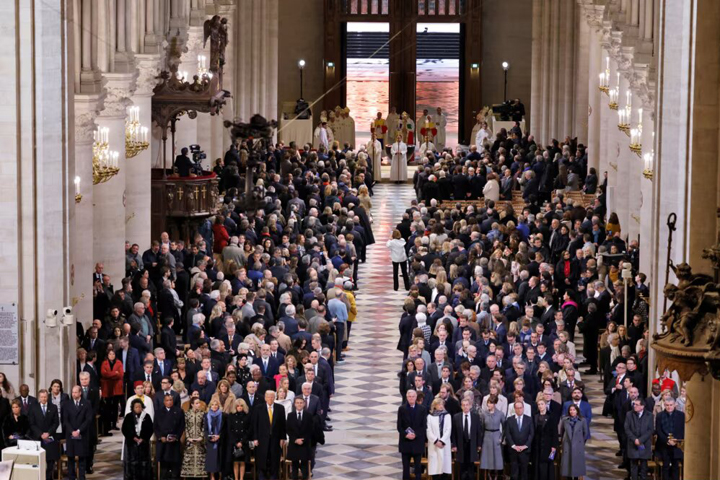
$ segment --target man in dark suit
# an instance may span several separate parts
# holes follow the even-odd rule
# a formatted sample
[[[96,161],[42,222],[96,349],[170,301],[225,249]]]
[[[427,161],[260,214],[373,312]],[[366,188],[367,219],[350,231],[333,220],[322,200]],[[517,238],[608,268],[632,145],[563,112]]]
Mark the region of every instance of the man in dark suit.
[[[253,360],[253,364],[260,367],[263,377],[269,381],[279,372],[279,365],[277,360],[271,357],[270,352],[270,346],[264,343],[261,347],[261,356]]]
[[[241,398],[244,400],[248,407],[251,412],[262,401],[257,394],[257,384],[253,380],[249,380],[244,387],[243,393]]]
[[[284,407],[280,404],[275,403],[275,391],[268,390],[265,394],[265,402],[256,406],[251,419],[251,438],[255,446],[255,458],[260,480],[277,479],[279,474],[280,461],[286,435],[286,419]]]
[[[236,334],[236,329],[234,325],[233,325],[226,328],[226,333],[218,337],[225,345],[225,350],[229,352],[232,356],[237,353],[239,345],[243,340],[241,335]]]
[[[133,383],[136,381],[150,381],[155,389],[158,390],[159,388],[161,377],[159,374],[154,372],[155,366],[153,361],[147,360],[143,365],[143,370],[136,372],[133,379]]]
[[[76,479],[75,457],[78,457],[78,466],[77,470],[79,479],[84,480],[86,471],[86,458],[91,455],[92,441],[91,424],[94,424],[93,408],[88,400],[83,399],[83,389],[79,386],[73,386],[70,401],[66,402],[62,412],[63,430],[65,435],[69,477],[72,480]]]
[[[163,348],[159,347],[154,350],[154,354],[155,358],[153,366],[153,374],[157,375],[161,378],[166,376],[170,376],[173,366],[173,362],[166,357],[166,352]]]
[[[100,398],[99,389],[92,385],[92,379],[90,373],[86,371],[80,374],[80,385],[82,392],[82,399],[91,407],[91,415],[92,421],[89,430],[89,450],[88,450],[86,466],[87,473],[93,474],[94,454],[97,443],[98,435],[95,420],[96,415],[98,415],[100,406]]]
[[[288,438],[287,454],[286,459],[292,461],[293,479],[299,480],[299,473],[302,472],[302,478],[308,478],[309,472],[308,465],[312,458],[313,449],[312,444],[314,416],[310,411],[306,409],[305,401],[303,397],[296,397],[294,400],[294,410],[288,415],[286,423],[286,431]]]
[[[192,394],[197,392],[200,399],[208,405],[212,397],[216,390],[216,385],[213,381],[208,381],[205,371],[200,370],[197,374],[197,380],[194,382],[192,384],[189,391]]]
[[[99,333],[97,328],[93,326],[87,330],[87,337],[83,340],[82,346],[88,353],[92,351],[96,352],[98,361],[101,362],[104,360],[104,356],[106,351],[106,342],[97,337]]]
[[[131,386],[134,381],[135,372],[141,371],[142,367],[141,365],[138,351],[134,348],[130,347],[129,342],[127,337],[122,337],[119,341],[119,348],[116,352],[117,359],[121,361],[123,366],[125,391],[125,399],[133,394],[133,390]]]
[[[56,432],[59,425],[59,417],[57,407],[52,403],[48,401],[49,395],[47,390],[43,389],[38,392],[38,402],[31,406],[28,415],[29,427],[30,425],[29,435],[31,439],[41,442],[41,447],[45,450],[46,456],[46,480],[52,480],[56,461],[60,459],[59,437],[56,438]]]
[[[172,381],[169,376],[164,376],[161,381],[161,389],[156,392],[153,401],[154,411],[158,411],[160,409],[164,406],[164,396],[171,396],[173,399],[173,406],[180,406],[180,396],[177,392],[172,389]]]
[[[528,480],[528,467],[534,429],[532,418],[524,414],[524,403],[521,399],[514,403],[513,407],[515,415],[508,417],[506,424],[506,440],[509,450],[509,462],[511,466],[511,480]]]
[[[164,325],[161,330],[161,334],[160,345],[164,351],[167,358],[170,361],[174,364],[176,361],[177,357],[180,352],[177,347],[177,338],[173,327],[175,322],[172,317],[166,317],[164,320]]]
[[[154,430],[157,442],[156,447],[156,458],[160,465],[160,472],[161,478],[169,480],[176,480],[180,478],[180,468],[182,460],[182,454],[180,441],[181,437],[185,430],[185,417],[183,411],[178,407],[173,405],[173,400],[171,396],[166,396],[164,399],[164,407],[155,412]]]
[[[403,480],[410,480],[410,467],[411,459],[414,463],[416,480],[421,480],[422,475],[421,468],[421,458],[424,452],[426,439],[427,410],[417,403],[417,392],[414,390],[408,390],[406,394],[406,402],[398,408],[397,428],[399,435],[399,451],[402,457],[403,471]]]
[[[656,420],[656,430],[657,434],[656,449],[656,453],[662,461],[662,478],[668,480],[679,480],[679,467],[678,462],[683,461],[683,452],[678,446],[679,441],[684,439],[685,414],[676,410],[676,401],[672,396],[668,396],[664,401],[664,410],[657,415]]]
[[[456,454],[456,460],[459,464],[460,472],[460,480],[471,480],[475,478],[474,463],[479,460],[479,452],[483,443],[483,429],[482,422],[478,414],[471,411],[472,403],[470,399],[464,398],[461,403],[462,412],[457,413],[453,416],[452,437],[452,449]]]
[[[19,389],[20,394],[17,398],[21,403],[21,413],[27,415],[29,412],[32,405],[37,404],[37,399],[29,394],[29,388],[27,384],[22,384]]]
[[[94,351],[89,351],[87,354],[87,360],[85,365],[82,371],[90,375],[90,384],[94,389],[99,390],[100,386],[100,373],[97,360],[98,353]]]
[[[645,403],[640,397],[632,401],[633,412],[629,413],[625,420],[624,426],[626,441],[626,455],[630,465],[631,478],[636,479],[640,478],[643,479],[647,478],[647,462],[652,456],[652,441],[654,430],[653,413],[644,411]]]
[[[305,401],[304,407],[306,411],[313,415],[319,415],[323,412],[320,403],[320,398],[316,395],[312,393],[312,385],[308,381],[300,385],[300,393],[298,393],[297,397],[301,398]]]

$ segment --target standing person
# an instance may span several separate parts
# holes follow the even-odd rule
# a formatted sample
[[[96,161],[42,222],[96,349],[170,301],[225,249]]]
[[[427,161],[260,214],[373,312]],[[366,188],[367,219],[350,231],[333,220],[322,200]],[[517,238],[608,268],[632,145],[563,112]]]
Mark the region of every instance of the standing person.
[[[404,183],[408,181],[407,172],[407,157],[408,145],[404,142],[403,142],[400,134],[397,134],[396,141],[392,144],[391,153],[391,173],[390,180],[396,183]]]
[[[551,414],[548,410],[548,403],[545,398],[544,394],[540,394],[537,402],[537,414],[533,417],[535,433],[533,440],[532,452],[533,456],[534,476],[535,480],[554,480],[555,476],[555,469],[554,460],[557,452],[558,444],[558,416]]]
[[[312,459],[313,415],[305,409],[305,400],[301,395],[294,398],[294,407],[287,417],[287,427],[288,443],[286,459],[292,461],[292,475],[294,480],[298,480],[301,471],[303,479],[309,478],[309,471],[308,467],[309,463]]]
[[[173,405],[173,396],[164,396],[163,407],[155,415],[154,429],[157,443],[156,446],[156,459],[160,464],[161,478],[168,480],[175,480],[179,479],[180,473],[180,466],[182,458],[180,439],[185,430],[185,418],[182,410],[178,407]]]
[[[276,393],[271,390],[267,390],[264,395],[265,403],[257,405],[254,410],[251,431],[255,449],[255,458],[260,480],[273,480],[278,478],[282,451],[286,441],[286,417],[284,407],[275,403]]]
[[[388,130],[386,122],[382,117],[382,112],[377,112],[377,115],[373,122],[371,126],[371,132],[375,134],[375,136],[380,143],[384,146],[384,142],[385,136]]]
[[[452,437],[452,451],[456,452],[456,460],[459,465],[459,480],[471,480],[475,478],[474,465],[479,458],[479,453],[482,449],[484,441],[482,421],[479,415],[471,410],[473,403],[470,398],[463,398],[461,404],[462,411],[457,413],[453,416]],[[496,446],[500,447],[499,441]]]
[[[624,425],[624,430],[626,438],[626,455],[630,463],[631,476],[632,480],[645,480],[647,477],[647,462],[652,456],[652,439],[654,431],[653,418],[652,412],[644,412],[645,403],[642,399],[638,398],[632,401],[632,405],[633,411],[629,413],[626,417]]]
[[[386,123],[388,128],[387,133],[387,137],[391,139],[396,138],[398,131],[400,120],[400,116],[398,115],[396,107],[392,106],[394,107],[390,107],[390,110],[386,118]],[[381,177],[375,177],[379,179]]]
[[[93,474],[94,456],[95,451],[98,441],[98,434],[95,419],[99,412],[100,404],[100,394],[98,390],[90,385],[91,376],[89,372],[85,371],[80,373],[80,382],[82,399],[87,402],[91,409],[90,414],[91,420],[88,431],[89,437],[89,443],[88,452],[86,458],[86,470],[88,474]]]
[[[117,359],[115,351],[111,349],[107,353],[107,357],[103,362],[100,369],[101,375],[101,391],[104,404],[104,408],[102,414],[102,424],[105,426],[104,431],[109,435],[111,435],[110,431],[117,428],[118,408],[123,395],[123,380],[124,374],[122,362]]]
[[[656,453],[662,461],[662,474],[661,478],[664,480],[679,480],[679,467],[678,462],[683,461],[683,452],[678,446],[678,442],[684,439],[685,414],[676,409],[676,400],[670,395],[664,399],[664,410],[657,415],[656,420],[656,430],[657,434],[656,447]]]
[[[47,390],[43,389],[38,392],[38,403],[32,406],[29,413],[30,435],[31,439],[41,442],[41,447],[45,450],[46,456],[46,480],[52,480],[56,461],[60,459],[59,437],[55,437],[60,423],[59,415],[57,407],[53,404],[48,402],[49,395]]]
[[[407,267],[407,255],[405,249],[405,242],[400,231],[396,229],[393,231],[391,239],[387,241],[386,245],[390,252],[391,259],[393,266],[393,274],[394,290],[397,291],[399,287],[398,268],[401,270],[403,278],[405,290],[409,290],[410,286]]]
[[[216,398],[212,398],[210,402],[208,411],[206,415],[205,422],[206,427],[205,436],[206,457],[205,464],[205,471],[210,474],[210,480],[220,479],[222,475],[224,459],[224,448],[227,429],[227,423],[220,405],[220,401]]]
[[[433,479],[442,480],[449,478],[452,474],[452,444],[451,440],[452,426],[452,418],[445,409],[444,400],[440,398],[436,398],[432,403],[430,408],[430,412],[427,418],[428,462],[427,472]]]
[[[375,133],[373,132],[369,141],[366,146],[367,153],[369,157],[369,162],[372,167],[373,177],[377,183],[382,180],[381,165],[383,153],[383,148],[381,142],[377,138]]]
[[[314,135],[314,142],[315,148],[323,148],[327,151],[334,140],[333,134],[326,121],[322,121],[320,125],[316,129]]]
[[[79,386],[73,386],[71,394],[71,398],[63,410],[63,429],[65,433],[66,447],[66,452],[68,460],[68,468],[70,480],[75,480],[76,476],[75,456],[79,459],[77,471],[80,480],[85,480],[86,458],[90,455],[91,443],[91,424],[94,420],[93,415],[93,408],[89,400],[83,399],[83,388]]]
[[[406,402],[398,408],[397,423],[397,428],[399,435],[399,451],[402,457],[403,471],[403,480],[410,480],[410,467],[411,459],[414,463],[416,480],[421,480],[422,475],[421,468],[421,458],[425,450],[427,414],[426,409],[421,405],[417,404],[417,392],[414,390],[408,390],[406,394]]]
[[[572,403],[568,408],[568,415],[562,418],[559,427],[559,433],[562,438],[563,454],[561,460],[561,464],[560,475],[564,477],[578,478],[586,475],[585,450],[585,443],[587,436],[588,427],[586,422],[582,418],[579,407]]]
[[[139,399],[134,399],[131,405],[131,412],[125,416],[122,426],[122,432],[125,439],[124,478],[128,480],[150,480],[152,469],[150,447],[150,441],[153,434],[153,425],[151,417],[144,411],[145,407],[143,402]]]
[[[185,446],[181,471],[181,477],[185,478],[190,477],[205,477],[206,452],[205,435],[205,415],[203,402],[196,396],[190,400],[190,407],[185,414]]]
[[[437,130],[437,134],[435,138],[435,144],[438,151],[441,152],[444,150],[446,142],[446,138],[447,116],[443,112],[441,107],[437,107],[435,116],[433,114],[433,120],[435,124]]]
[[[528,480],[528,467],[531,449],[532,441],[534,434],[534,428],[531,417],[524,414],[525,406],[523,401],[521,399],[514,401],[514,415],[507,418],[506,426],[506,440],[509,450],[509,462],[511,466],[511,480]]]
[[[228,451],[232,460],[233,466],[234,480],[243,480],[245,475],[246,463],[250,461],[250,448],[249,444],[250,428],[250,418],[249,409],[246,402],[241,398],[234,401],[235,412],[228,416]]]
[[[482,419],[484,427],[484,435],[482,444],[480,468],[484,470],[490,471],[490,478],[498,478],[498,472],[504,469],[503,453],[502,448],[503,432],[505,425],[506,414],[497,409],[498,397],[491,394],[486,403],[486,409],[482,409]],[[467,400],[472,407],[472,400],[468,398]]]

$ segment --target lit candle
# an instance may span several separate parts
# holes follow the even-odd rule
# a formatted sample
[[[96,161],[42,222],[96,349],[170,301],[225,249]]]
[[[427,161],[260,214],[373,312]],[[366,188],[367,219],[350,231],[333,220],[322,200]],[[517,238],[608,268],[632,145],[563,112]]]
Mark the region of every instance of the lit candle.
[[[148,133],[148,128],[146,127],[142,127],[141,130],[141,140],[143,143],[147,143]]]
[[[631,97],[632,95],[630,90],[628,89],[626,92],[626,105],[629,106],[631,105]]]
[[[606,70],[609,70],[609,60],[610,62],[609,56],[606,56]]]
[[[75,193],[76,196],[80,194],[80,182],[81,180],[79,176],[74,177]]]

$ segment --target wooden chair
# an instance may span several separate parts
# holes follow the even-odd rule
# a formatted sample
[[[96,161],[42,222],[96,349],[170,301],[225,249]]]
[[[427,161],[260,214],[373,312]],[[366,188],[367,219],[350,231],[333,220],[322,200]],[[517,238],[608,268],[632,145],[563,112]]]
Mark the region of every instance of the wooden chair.
[[[281,469],[280,476],[286,480],[291,480],[292,470],[292,461],[287,459],[287,442],[283,448],[281,464]],[[312,478],[312,470],[311,468],[312,462],[308,461],[307,469],[308,473],[308,479]],[[255,477],[252,478],[255,479]]]

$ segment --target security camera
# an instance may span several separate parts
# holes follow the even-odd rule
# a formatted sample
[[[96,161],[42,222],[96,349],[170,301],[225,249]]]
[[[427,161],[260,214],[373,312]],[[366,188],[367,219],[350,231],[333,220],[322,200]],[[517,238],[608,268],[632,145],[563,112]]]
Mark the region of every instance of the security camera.
[[[62,324],[66,326],[71,326],[75,324],[74,316],[71,311],[73,311],[71,306],[67,306],[63,308]]]
[[[46,313],[45,322],[45,324],[49,327],[56,327],[57,325],[57,319],[58,311],[53,309],[48,309]]]

